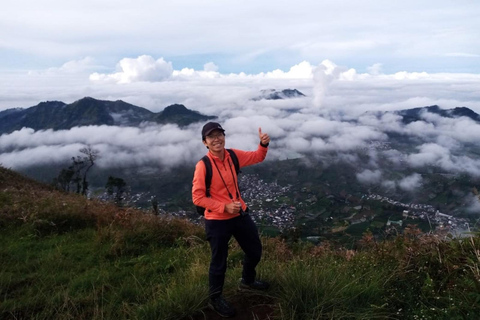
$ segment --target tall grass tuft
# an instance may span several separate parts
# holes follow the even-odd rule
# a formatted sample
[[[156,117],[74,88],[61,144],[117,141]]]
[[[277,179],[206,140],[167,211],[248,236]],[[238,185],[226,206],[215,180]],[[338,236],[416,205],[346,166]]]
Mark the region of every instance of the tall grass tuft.
[[[144,304],[137,309],[135,313],[135,318],[140,319],[159,319],[172,320],[179,319],[193,315],[205,306],[208,296],[208,289],[206,285],[208,279],[203,262],[197,261],[181,272],[168,283],[164,286],[158,286],[153,289],[152,296],[148,299],[148,303]]]
[[[112,220],[105,224],[99,227],[99,240],[102,241],[109,239],[113,241],[112,251],[117,255],[128,254],[141,254],[145,248],[152,246],[172,246],[182,239],[195,237],[201,239],[205,237],[203,229],[185,220],[176,219],[166,216],[161,217],[150,214],[139,214],[135,211],[126,210],[116,214]]]
[[[295,259],[276,268],[274,278],[277,283],[278,289],[276,295],[279,300],[279,308],[281,312],[281,319],[373,319],[378,318],[385,319],[389,314],[388,309],[384,308],[385,302],[385,285],[389,277],[389,273],[357,261],[364,258],[358,256],[349,262],[339,257],[331,256],[318,259],[305,256],[301,260]]]
[[[479,256],[480,243],[478,234],[472,238],[460,239],[441,238],[437,235],[423,235],[415,226],[409,226],[403,234],[390,241],[374,244],[364,250],[380,267],[392,270],[392,276],[387,285],[390,306],[405,318],[412,317],[418,319],[431,319],[435,318],[444,319],[473,319],[480,314],[480,280],[476,271],[480,263]]]

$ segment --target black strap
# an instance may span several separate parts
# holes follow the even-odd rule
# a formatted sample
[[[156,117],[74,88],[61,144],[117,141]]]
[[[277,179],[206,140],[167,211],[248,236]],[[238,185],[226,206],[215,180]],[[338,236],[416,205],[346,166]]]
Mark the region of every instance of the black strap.
[[[229,166],[232,177],[234,180],[236,191],[237,199],[241,198],[240,197],[240,194],[238,184],[238,174],[235,180],[235,178],[234,173],[233,175],[231,163],[229,160]],[[223,181],[223,178],[222,179]]]
[[[237,156],[235,152],[231,149],[226,149],[229,153],[235,168],[235,170],[237,175],[241,172],[240,169],[239,161]]]
[[[215,161],[214,160],[214,164],[217,170],[224,185],[226,190],[227,190],[229,197],[231,200],[235,200],[234,199],[228,188],[228,187]],[[239,198],[239,194],[237,190],[236,197],[237,195],[237,199]],[[232,176],[233,179],[233,173],[231,170]],[[230,171],[231,169],[231,164],[230,166]],[[235,180],[234,181],[235,183]]]
[[[238,158],[235,152],[231,149],[226,149],[229,153],[230,155],[235,168],[236,176],[237,174],[236,186],[236,190],[237,194],[240,194],[239,189],[238,178],[238,174],[241,173],[239,162]],[[230,169],[231,171],[231,167],[230,165]],[[233,177],[233,172],[232,175]]]
[[[209,197],[210,197],[210,190],[212,175],[212,169],[211,162],[208,156],[206,154],[201,160],[204,162],[206,170],[205,178],[206,192],[206,196]]]

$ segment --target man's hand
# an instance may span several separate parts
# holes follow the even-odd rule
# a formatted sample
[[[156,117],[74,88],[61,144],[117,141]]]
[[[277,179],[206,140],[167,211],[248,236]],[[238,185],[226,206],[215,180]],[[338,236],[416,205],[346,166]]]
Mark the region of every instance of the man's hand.
[[[264,133],[262,133],[262,130],[260,126],[259,128],[259,133],[260,143],[263,145],[268,145],[270,141],[270,138],[268,134]]]
[[[233,214],[239,213],[241,208],[241,203],[239,202],[232,202],[225,205],[225,209],[228,213]]]

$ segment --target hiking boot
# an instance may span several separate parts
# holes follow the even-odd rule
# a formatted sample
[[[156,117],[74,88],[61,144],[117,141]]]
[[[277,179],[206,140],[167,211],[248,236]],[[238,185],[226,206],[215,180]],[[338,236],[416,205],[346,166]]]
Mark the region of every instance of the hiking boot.
[[[267,290],[270,286],[268,282],[264,281],[256,280],[251,283],[246,283],[244,279],[242,278],[240,281],[239,286],[239,290],[258,290],[263,291]]]
[[[229,303],[221,296],[209,300],[208,306],[215,311],[221,316],[226,318],[233,317],[236,313],[236,311],[234,307]]]

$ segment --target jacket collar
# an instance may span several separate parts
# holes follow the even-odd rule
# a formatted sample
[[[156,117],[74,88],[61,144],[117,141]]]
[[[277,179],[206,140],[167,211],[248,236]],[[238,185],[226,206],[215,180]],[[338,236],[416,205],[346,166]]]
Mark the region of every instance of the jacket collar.
[[[214,155],[209,151],[208,153],[208,157],[212,160],[220,162],[222,162],[222,161],[219,157]],[[228,161],[226,160],[230,159],[230,155],[224,147],[224,158],[223,162]]]

